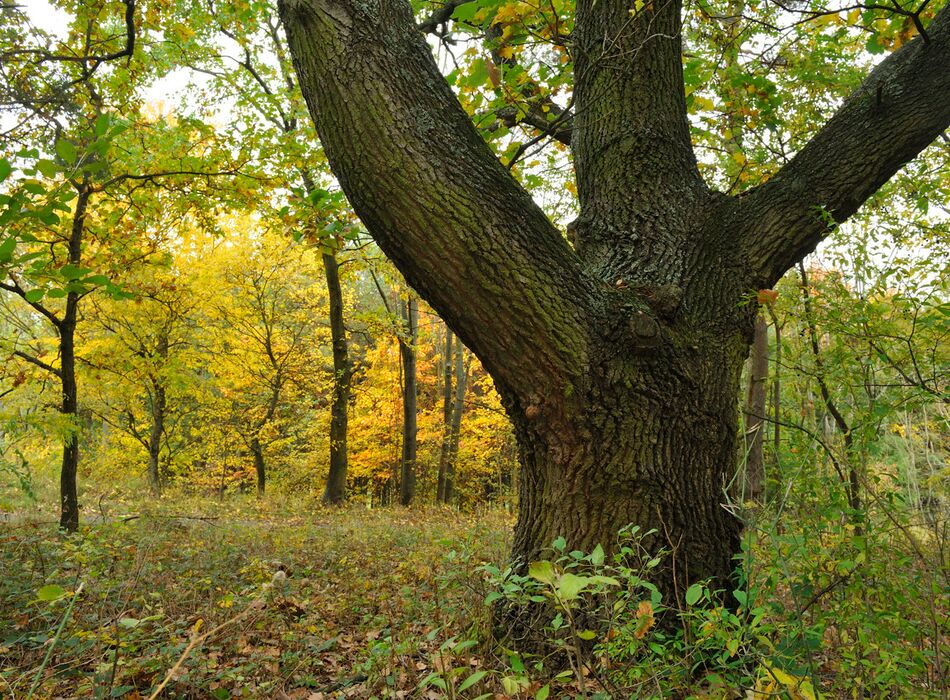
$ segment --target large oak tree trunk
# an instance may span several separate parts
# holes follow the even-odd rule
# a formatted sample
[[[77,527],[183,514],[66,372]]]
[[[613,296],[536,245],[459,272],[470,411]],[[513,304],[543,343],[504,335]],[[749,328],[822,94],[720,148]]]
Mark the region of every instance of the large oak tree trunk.
[[[513,557],[522,567],[563,534],[571,547],[612,546],[619,528],[632,522],[654,532],[649,547],[672,550],[657,578],[668,602],[700,578],[728,588],[740,526],[724,507],[724,485],[735,469],[738,443],[739,376],[752,339],[755,310],[747,301],[754,291],[770,287],[861,203],[950,124],[950,9],[941,10],[928,28],[928,41],[913,40],[878,65],[868,79],[801,151],[765,184],[736,197],[710,190],[697,170],[686,112],[679,1],[648,5],[631,13],[629,0],[578,0],[572,42],[574,64],[574,118],[570,137],[581,214],[570,228],[573,248],[483,142],[445,82],[405,0],[281,0],[280,10],[300,82],[329,162],[359,217],[408,281],[439,313],[491,374],[515,425],[523,471]]]
[[[556,536],[564,536],[572,547],[590,551],[598,542],[610,551],[617,542],[617,530],[627,525],[639,525],[643,531],[656,531],[644,542],[651,551],[670,550],[656,581],[669,598],[682,595],[688,582],[711,577],[719,586],[728,586],[739,541],[739,522],[728,512],[725,486],[734,473],[738,437],[736,407],[738,382],[747,346],[745,336],[737,333],[727,340],[659,352],[652,357],[607,359],[599,366],[581,405],[566,419],[549,420],[544,409],[524,411],[515,421],[522,462],[519,515],[512,554],[519,562],[529,562],[551,554],[550,545]],[[609,358],[612,348],[604,348],[605,358]]]

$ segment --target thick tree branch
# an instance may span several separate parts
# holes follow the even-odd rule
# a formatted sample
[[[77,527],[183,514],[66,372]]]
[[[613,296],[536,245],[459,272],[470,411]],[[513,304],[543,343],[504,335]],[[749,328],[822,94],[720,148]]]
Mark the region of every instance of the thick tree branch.
[[[571,248],[530,197],[491,153],[443,78],[422,35],[414,29],[411,10],[405,0],[381,0],[373,5],[346,0],[284,0],[280,7],[299,80],[333,170],[356,211],[385,253],[395,262],[411,285],[439,311],[499,381],[522,398],[564,391],[568,378],[584,376],[587,348],[584,321],[595,293],[593,283],[583,276]],[[483,330],[489,326],[505,330],[488,335]]]
[[[700,176],[690,138],[683,80],[680,0],[656,0],[633,12],[630,0],[578,0],[574,36],[575,114],[572,141],[581,215],[575,226],[578,248],[587,265],[605,277],[621,275],[628,279],[631,271],[674,283],[681,264],[674,253],[664,260],[656,256],[659,250],[683,250],[686,232],[695,226],[697,206],[709,193]]]
[[[439,33],[440,29],[450,20],[456,8],[474,0],[446,0],[443,4],[436,9],[424,20],[417,25],[418,29],[424,33]]]
[[[768,182],[741,196],[737,216],[743,227],[745,251],[759,287],[769,287],[813,249],[838,224],[849,218],[876,190],[950,126],[950,6],[940,11],[927,29],[929,42],[918,38],[900,48],[880,64],[803,149]]]
[[[573,116],[548,98],[544,98],[543,102],[529,101],[527,105],[527,111],[523,114],[519,114],[519,110],[514,107],[506,107],[498,110],[497,115],[508,127],[524,124],[536,129],[544,136],[548,136],[566,145],[570,145],[573,131]],[[548,112],[544,111],[543,106],[548,106]]]

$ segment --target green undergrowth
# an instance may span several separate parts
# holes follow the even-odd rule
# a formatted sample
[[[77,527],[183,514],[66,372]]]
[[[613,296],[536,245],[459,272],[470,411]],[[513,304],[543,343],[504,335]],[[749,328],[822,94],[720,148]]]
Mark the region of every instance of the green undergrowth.
[[[498,510],[466,515],[444,509],[324,509],[307,502],[273,496],[216,501],[179,495],[141,502],[102,498],[87,512],[79,534],[57,535],[50,513],[20,511],[0,525],[0,698],[260,698],[326,700],[331,698],[518,699],[575,698],[772,698],[945,697],[948,647],[947,571],[940,562],[946,541],[903,516],[900,502],[871,502],[859,522],[826,494],[821,508],[798,507],[791,519],[752,509],[741,559],[743,576],[730,591],[713,591],[699,581],[674,600],[665,600],[647,581],[665,555],[644,550],[636,527],[623,530],[610,553],[569,551],[563,540],[554,541],[547,557],[519,575],[505,566],[513,521]],[[544,608],[541,652],[520,654],[503,639],[492,639],[491,609],[503,600]]]

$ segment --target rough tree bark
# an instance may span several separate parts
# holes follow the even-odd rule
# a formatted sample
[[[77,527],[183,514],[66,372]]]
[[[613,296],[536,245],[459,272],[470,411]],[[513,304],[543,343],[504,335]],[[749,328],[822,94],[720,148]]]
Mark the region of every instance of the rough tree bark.
[[[417,304],[410,294],[404,303],[400,299],[400,314],[404,323],[405,337],[400,334],[399,343],[402,369],[403,413],[403,427],[400,484],[400,503],[404,506],[409,506],[415,496],[417,440],[417,388],[416,373],[417,315]]]
[[[689,582],[705,578],[729,586],[741,525],[721,506],[724,484],[736,466],[739,378],[752,338],[755,308],[744,302],[751,291],[769,287],[829,233],[829,218],[840,222],[950,124],[950,9],[943,9],[927,29],[929,41],[912,40],[881,63],[812,140],[768,182],[737,197],[711,191],[698,172],[690,140],[682,75],[679,1],[648,5],[632,17],[627,0],[577,0],[574,37],[575,73],[572,147],[580,207],[573,248],[488,149],[444,80],[405,0],[282,0],[280,8],[300,82],[330,164],[361,220],[412,286],[436,309],[492,375],[515,427],[522,466],[519,510],[512,555],[521,564],[540,557],[558,534],[579,549],[613,545],[616,531],[630,522],[657,532],[646,545],[673,550],[657,580],[668,599],[680,595]]]

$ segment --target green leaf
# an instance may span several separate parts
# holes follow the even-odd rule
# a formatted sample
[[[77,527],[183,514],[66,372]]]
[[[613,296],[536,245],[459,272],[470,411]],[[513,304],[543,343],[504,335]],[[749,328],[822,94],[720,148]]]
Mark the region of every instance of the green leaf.
[[[738,602],[741,606],[745,606],[747,603],[747,595],[745,591],[739,590],[734,590],[733,595]]]
[[[590,578],[580,576],[570,573],[565,573],[560,578],[558,585],[558,596],[563,601],[570,601],[576,599],[579,595],[590,583]]]
[[[597,544],[594,549],[591,553],[589,557],[590,563],[595,566],[600,566],[604,563],[605,555],[603,548],[600,544]]]
[[[6,263],[11,260],[16,248],[17,242],[16,238],[11,237],[4,240],[0,245],[0,264]]]
[[[135,686],[125,685],[121,686],[118,686],[112,689],[109,697],[116,698],[123,696],[133,690],[135,690]],[[226,695],[225,698],[229,697],[229,695]]]
[[[4,158],[0,158],[0,182],[4,181],[10,175],[12,171],[12,167],[8,160]]]
[[[88,274],[91,270],[90,269],[70,264],[65,264],[59,269],[59,273],[64,278],[68,280],[76,280],[81,278]]]
[[[457,690],[460,692],[468,689],[480,681],[487,673],[487,671],[481,670],[473,673],[464,681],[459,685]]]
[[[578,637],[582,640],[589,641],[595,639],[597,635],[594,631],[589,630],[585,630],[578,633]]]
[[[108,114],[100,114],[96,119],[93,128],[94,134],[98,137],[103,136],[108,130],[110,123],[110,118]]]
[[[90,275],[81,280],[84,284],[98,286],[102,286],[106,285],[110,283],[109,277],[102,275]]]
[[[24,298],[27,302],[32,303],[37,303],[45,296],[46,290],[42,288],[36,288],[28,291],[24,294]]]
[[[685,594],[685,602],[689,605],[693,605],[698,602],[702,594],[702,584],[692,584],[687,590]]]
[[[879,43],[878,38],[876,34],[872,34],[868,39],[866,43],[865,47],[868,52],[872,54],[879,54],[883,53],[886,49]]]
[[[466,22],[472,22],[479,9],[479,3],[473,1],[464,3],[455,8],[452,15],[453,18],[459,21]]]
[[[60,169],[56,163],[50,160],[42,159],[36,162],[36,168],[45,178],[55,178]]]
[[[545,685],[540,688],[535,694],[535,700],[545,700],[549,697],[550,691],[550,685]]]
[[[595,575],[588,578],[591,584],[601,584],[615,586],[620,586],[620,582],[616,579],[612,577],[599,575]]]
[[[42,587],[37,591],[37,600],[48,602],[56,600],[67,594],[64,588],[55,584],[49,584]]]
[[[126,629],[131,629],[137,627],[141,622],[141,620],[133,618],[126,617],[118,619],[118,625]]]
[[[516,678],[508,676],[506,676],[501,679],[502,686],[505,692],[509,695],[514,695],[519,692],[520,686]]]
[[[564,552],[566,545],[566,541],[564,537],[560,536],[553,541],[552,546],[556,551],[560,552]]]
[[[525,668],[523,663],[519,655],[515,654],[511,654],[509,657],[510,664],[512,668],[516,673],[521,674],[525,674]]]
[[[488,67],[484,59],[478,58],[472,61],[470,68],[469,80],[472,84],[481,85],[487,82],[489,74]]]
[[[543,583],[552,584],[555,578],[555,573],[553,565],[550,561],[537,561],[529,564],[528,575],[532,578]]]
[[[58,139],[55,144],[55,149],[57,154],[62,160],[68,164],[72,164],[76,161],[77,155],[77,150],[73,144],[63,139]]]

